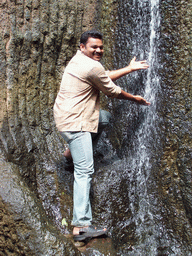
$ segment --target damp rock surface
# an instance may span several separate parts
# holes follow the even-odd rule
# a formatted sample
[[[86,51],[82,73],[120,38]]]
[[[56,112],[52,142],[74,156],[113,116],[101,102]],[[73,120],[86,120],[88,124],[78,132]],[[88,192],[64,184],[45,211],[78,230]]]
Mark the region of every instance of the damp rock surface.
[[[95,1],[91,0],[81,1],[72,0],[68,1],[3,1],[0,4],[1,23],[0,36],[0,131],[0,170],[1,174],[0,185],[0,246],[2,255],[114,255],[175,255],[184,256],[192,255],[191,241],[192,237],[192,217],[191,124],[191,52],[192,44],[190,35],[191,27],[191,1],[160,1],[156,0],[144,1],[121,1],[111,0]],[[103,134],[95,154],[95,170],[91,193],[93,210],[94,224],[107,227],[109,231],[109,239],[92,240],[82,248],[76,248],[71,237],[72,225],[73,166],[64,160],[63,153],[67,146],[56,129],[53,118],[53,106],[65,66],[78,49],[79,39],[82,32],[93,27],[100,29],[104,35],[105,55],[102,62],[106,69],[121,68],[128,64],[134,55],[138,60],[147,59],[150,65],[150,70],[133,73],[115,82],[123,89],[133,94],[143,95],[153,104],[148,108],[142,107],[130,102],[109,99],[102,95],[101,100],[102,108],[110,111],[113,117],[109,128]]]
[[[1,200],[1,224],[0,228],[1,236],[1,252],[5,255],[76,255],[80,255],[75,247],[64,235],[60,234],[47,217],[39,200],[23,181],[20,180],[17,173],[17,167],[12,164],[7,164],[2,158],[0,162],[1,184],[0,188]]]

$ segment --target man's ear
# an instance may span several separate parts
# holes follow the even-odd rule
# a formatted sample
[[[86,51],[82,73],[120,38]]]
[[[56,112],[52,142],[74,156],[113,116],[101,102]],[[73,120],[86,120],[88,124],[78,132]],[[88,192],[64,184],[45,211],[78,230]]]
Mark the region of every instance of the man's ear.
[[[80,47],[81,52],[84,52],[85,48],[85,45],[82,43],[81,42]]]

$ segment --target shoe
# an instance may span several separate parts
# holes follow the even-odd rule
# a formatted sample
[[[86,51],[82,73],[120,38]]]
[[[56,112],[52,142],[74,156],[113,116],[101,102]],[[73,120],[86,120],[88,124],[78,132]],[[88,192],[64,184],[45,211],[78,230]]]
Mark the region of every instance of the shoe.
[[[86,238],[90,238],[97,237],[107,234],[107,230],[99,227],[98,228],[94,226],[90,225],[90,226],[83,228],[82,227],[79,231],[79,235],[74,235],[73,237],[75,242],[76,241],[82,241],[86,239]]]

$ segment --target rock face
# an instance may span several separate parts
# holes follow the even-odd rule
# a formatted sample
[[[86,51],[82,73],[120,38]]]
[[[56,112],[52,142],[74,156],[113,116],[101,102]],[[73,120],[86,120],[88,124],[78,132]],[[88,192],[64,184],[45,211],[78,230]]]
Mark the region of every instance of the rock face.
[[[18,172],[18,166],[11,164],[7,164],[1,159],[0,171],[1,173],[1,185],[0,189],[1,197],[0,205],[1,233],[1,248],[3,255],[74,255],[78,255],[77,249],[73,249],[73,244],[58,232],[46,215],[37,197],[19,177]],[[6,205],[2,203],[6,201]]]
[[[10,162],[9,168],[10,172],[7,172],[7,168],[0,170],[6,175],[6,180],[1,179],[2,196],[3,202],[10,205],[9,210],[20,217],[18,221],[23,219],[23,231],[18,230],[20,242],[25,244],[26,248],[30,248],[32,255],[67,255],[58,242],[55,234],[48,231],[41,231],[45,228],[42,218],[42,210],[47,217],[63,234],[69,234],[68,228],[62,225],[62,218],[71,218],[72,204],[72,195],[71,191],[72,181],[72,174],[66,174],[62,173],[64,144],[57,132],[54,125],[52,109],[64,68],[77,49],[79,37],[83,31],[93,26],[95,7],[95,1],[32,1],[1,1],[0,8],[1,18],[0,51],[1,87],[0,98],[1,110],[0,115],[1,137],[1,153],[4,157],[0,160],[6,167],[6,162]],[[14,180],[19,179],[25,183],[25,189],[19,182],[14,186]],[[35,234],[27,233],[28,240],[22,233],[26,233],[25,229],[33,230]],[[47,251],[50,246],[55,246],[56,254]],[[65,177],[66,186],[60,187],[63,177]],[[27,209],[25,214],[21,211],[17,212],[18,208]],[[52,241],[46,250],[46,241]],[[27,222],[35,215],[33,220],[34,224]],[[46,224],[47,230],[52,224]],[[24,250],[26,255],[29,255],[28,251]],[[36,207],[37,201],[40,208]],[[71,248],[71,256],[73,250],[78,251]],[[60,238],[60,243],[64,242]],[[30,209],[34,210],[33,214]]]
[[[192,199],[191,140],[191,52],[192,44],[190,35],[191,25],[191,5],[190,1],[146,1],[105,1],[79,0],[61,1],[2,1],[0,5],[1,22],[0,45],[0,87],[0,126],[1,130],[0,143],[1,148],[0,169],[1,176],[0,185],[0,246],[2,255],[82,255],[66,236],[71,232],[73,168],[67,165],[63,156],[66,145],[59,135],[55,127],[52,110],[54,102],[60,83],[64,68],[77,49],[79,37],[83,31],[96,26],[104,33],[105,53],[103,63],[106,68],[120,68],[135,55],[139,59],[147,58],[151,66],[149,71],[130,75],[116,82],[124,89],[132,93],[145,95],[153,103],[147,110],[127,102],[106,99],[102,96],[102,107],[111,111],[114,118],[109,131],[104,132],[95,157],[95,174],[91,193],[94,217],[96,224],[108,226],[116,255],[192,255],[191,241],[192,237]],[[86,255],[101,255],[98,249],[89,249]]]

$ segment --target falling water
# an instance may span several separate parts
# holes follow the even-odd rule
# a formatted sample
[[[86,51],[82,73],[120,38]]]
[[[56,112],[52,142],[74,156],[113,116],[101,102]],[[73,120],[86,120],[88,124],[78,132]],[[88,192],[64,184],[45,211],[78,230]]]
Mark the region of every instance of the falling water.
[[[136,233],[140,240],[145,240],[144,244],[140,243],[141,252],[144,248],[146,253],[149,253],[149,255],[157,255],[157,234],[160,233],[156,229],[161,227],[157,226],[156,220],[161,218],[158,216],[154,216],[153,212],[153,208],[158,206],[157,199],[154,192],[150,191],[150,175],[152,175],[152,167],[150,163],[151,153],[151,149],[150,145],[157,142],[154,139],[158,134],[156,130],[158,126],[158,117],[156,113],[156,101],[160,90],[159,79],[157,72],[158,68],[158,63],[157,44],[159,37],[158,29],[160,25],[159,4],[159,0],[151,0],[150,12],[151,18],[149,30],[150,32],[150,40],[148,58],[148,62],[150,66],[148,70],[145,84],[144,97],[152,104],[149,108],[144,110],[145,112],[145,119],[136,134],[135,145],[136,149],[135,151],[136,153],[132,162],[133,166],[137,170],[136,177],[136,183],[138,190],[137,196],[138,196],[139,205],[138,206],[139,210],[136,215]],[[140,1],[141,7],[142,9],[142,1]],[[151,190],[155,188],[153,185]]]
[[[133,207],[132,212],[135,212],[136,233],[140,242],[141,253],[143,250],[150,255],[155,255],[157,246],[156,241],[156,226],[153,213],[152,214],[151,206],[152,200],[157,200],[153,194],[148,190],[150,182],[151,169],[150,162],[150,150],[152,150],[148,146],[152,144],[151,139],[154,138],[155,130],[157,126],[156,103],[156,99],[158,91],[160,90],[159,85],[159,81],[157,73],[155,72],[158,65],[158,58],[157,54],[156,41],[158,41],[158,30],[160,23],[160,17],[158,8],[159,6],[159,0],[151,0],[150,12],[151,18],[149,30],[150,32],[150,41],[148,57],[148,62],[150,66],[148,70],[145,84],[146,84],[144,91],[144,97],[152,104],[148,109],[144,109],[145,113],[145,119],[140,128],[135,135],[134,148],[135,146],[135,153],[134,157],[132,161],[133,170],[137,170],[136,175],[136,184],[135,184],[138,189],[137,193],[138,201],[138,210],[137,214]],[[143,1],[140,1],[140,8],[143,8]],[[153,206],[158,204],[155,202],[153,202]],[[141,240],[145,240],[144,244],[142,244]],[[137,252],[139,255],[139,251],[137,248]],[[137,48],[132,50],[137,51]],[[142,23],[139,24],[142,26]]]
[[[130,1],[123,1],[120,17],[120,21],[118,34],[119,42],[116,44],[119,45],[118,53],[121,57],[116,56],[116,60],[117,66],[123,66],[126,60],[133,56],[137,56],[137,59],[147,59],[150,66],[147,71],[141,71],[130,74],[128,78],[121,79],[121,86],[127,89],[127,84],[130,92],[143,95],[151,104],[149,107],[139,106],[132,104],[127,107],[127,103],[123,103],[123,113],[121,117],[124,121],[122,131],[124,135],[123,146],[126,150],[122,151],[126,156],[124,160],[124,169],[129,180],[128,188],[129,206],[132,213],[132,220],[128,220],[124,222],[123,229],[127,229],[131,222],[135,224],[135,235],[137,242],[134,250],[127,255],[158,255],[158,253],[171,253],[165,250],[169,247],[169,236],[162,221],[161,211],[157,191],[158,187],[156,178],[158,174],[158,157],[161,153],[160,138],[161,134],[160,129],[161,121],[157,111],[161,101],[160,97],[161,91],[158,72],[160,63],[158,63],[160,34],[160,21],[159,0],[153,0],[149,1],[143,0],[134,0],[131,7]],[[172,255],[178,255],[179,250],[176,246],[172,246]],[[125,123],[134,118],[139,120],[139,122],[133,122],[132,126]],[[120,45],[124,45],[121,50]]]

